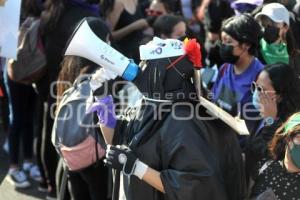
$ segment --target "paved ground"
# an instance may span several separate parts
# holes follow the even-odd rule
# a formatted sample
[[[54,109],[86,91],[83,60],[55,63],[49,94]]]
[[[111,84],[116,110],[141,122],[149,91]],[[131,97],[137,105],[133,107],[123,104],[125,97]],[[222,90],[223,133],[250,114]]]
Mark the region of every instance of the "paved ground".
[[[20,190],[15,190],[5,179],[6,173],[7,175],[8,165],[8,155],[3,151],[2,147],[4,142],[5,134],[3,130],[1,128],[1,123],[0,125],[0,200],[39,200],[44,199],[45,195],[45,193],[40,193],[42,192],[37,191],[37,183],[32,182],[31,180],[32,185],[31,188]]]

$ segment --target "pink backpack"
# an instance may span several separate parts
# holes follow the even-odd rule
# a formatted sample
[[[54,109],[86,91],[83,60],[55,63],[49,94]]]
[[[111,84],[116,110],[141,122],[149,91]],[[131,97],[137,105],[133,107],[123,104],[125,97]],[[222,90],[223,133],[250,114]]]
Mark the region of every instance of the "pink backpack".
[[[89,82],[89,78],[82,80],[76,80],[72,87],[65,92],[58,107],[52,131],[52,142],[60,155],[71,172],[82,169],[92,165],[102,158],[105,154],[104,146],[105,144],[100,131],[99,125],[95,122],[93,113],[86,113],[86,109],[90,104],[93,99],[92,93]]]

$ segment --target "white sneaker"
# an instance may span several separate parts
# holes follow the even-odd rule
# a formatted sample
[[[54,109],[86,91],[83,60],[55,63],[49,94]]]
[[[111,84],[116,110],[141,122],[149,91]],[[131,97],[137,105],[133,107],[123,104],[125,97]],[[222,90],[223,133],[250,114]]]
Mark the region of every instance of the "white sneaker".
[[[38,166],[32,163],[28,162],[24,162],[23,165],[23,170],[27,173],[29,174],[30,178],[31,178],[36,181],[39,182],[43,181],[42,180],[41,174],[39,169]]]
[[[26,175],[22,170],[16,169],[10,169],[8,174],[5,179],[12,185],[16,188],[27,188],[31,186],[30,182],[28,180]]]

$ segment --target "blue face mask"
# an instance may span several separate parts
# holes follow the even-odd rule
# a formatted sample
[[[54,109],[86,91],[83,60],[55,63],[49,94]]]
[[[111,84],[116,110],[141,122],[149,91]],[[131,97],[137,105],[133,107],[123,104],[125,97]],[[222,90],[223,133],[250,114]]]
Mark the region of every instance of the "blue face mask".
[[[252,103],[257,110],[261,109],[260,108],[260,103],[259,94],[256,88],[255,90],[252,97]]]
[[[294,145],[290,150],[290,155],[293,162],[296,167],[300,169],[300,145],[298,145],[294,144]]]

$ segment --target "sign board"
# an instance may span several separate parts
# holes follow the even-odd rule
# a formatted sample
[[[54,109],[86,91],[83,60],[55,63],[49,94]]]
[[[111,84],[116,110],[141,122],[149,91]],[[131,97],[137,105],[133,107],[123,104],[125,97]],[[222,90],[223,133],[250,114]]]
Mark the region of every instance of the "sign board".
[[[16,59],[17,55],[17,51],[18,35],[19,26],[20,14],[21,0],[0,0],[0,56],[3,57],[9,58]]]

